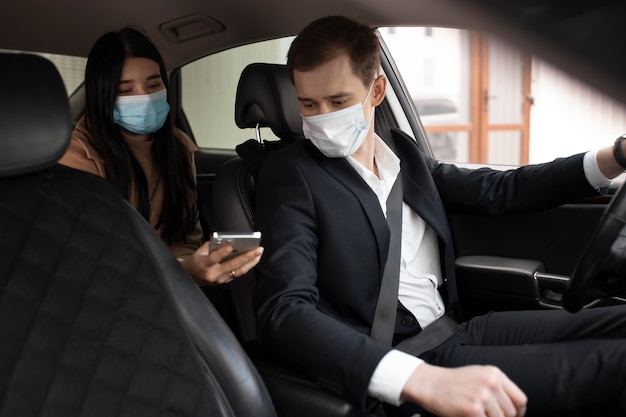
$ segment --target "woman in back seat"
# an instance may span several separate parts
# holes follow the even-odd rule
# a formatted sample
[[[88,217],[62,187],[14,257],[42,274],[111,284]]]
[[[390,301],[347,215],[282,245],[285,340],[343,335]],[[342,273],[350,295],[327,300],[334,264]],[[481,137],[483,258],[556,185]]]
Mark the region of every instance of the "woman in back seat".
[[[259,262],[263,249],[259,247],[222,263],[219,262],[233,250],[229,245],[209,253],[208,242],[201,244],[202,233],[197,206],[194,153],[197,148],[188,136],[174,127],[170,117],[167,74],[163,60],[153,43],[140,31],[130,27],[105,34],[95,42],[89,54],[85,74],[86,110],[73,131],[70,147],[59,163],[97,175],[106,179],[138,210],[169,246],[184,268],[199,284],[224,283],[244,274]]]

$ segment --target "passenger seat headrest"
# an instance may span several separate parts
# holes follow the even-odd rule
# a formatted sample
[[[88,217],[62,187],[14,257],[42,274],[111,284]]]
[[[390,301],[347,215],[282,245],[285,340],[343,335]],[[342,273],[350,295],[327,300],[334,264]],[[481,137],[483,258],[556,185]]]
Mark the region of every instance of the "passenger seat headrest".
[[[40,170],[54,165],[63,154],[68,146],[72,128],[68,97],[61,76],[52,62],[38,55],[9,53],[0,53],[0,178],[14,176]]]
[[[291,142],[295,139],[303,139],[302,122],[299,110],[299,105],[295,88],[288,75],[285,65],[262,63],[253,63],[245,67],[241,74],[236,93],[235,110],[235,120],[238,127],[243,128],[270,127],[274,134],[280,139]]]

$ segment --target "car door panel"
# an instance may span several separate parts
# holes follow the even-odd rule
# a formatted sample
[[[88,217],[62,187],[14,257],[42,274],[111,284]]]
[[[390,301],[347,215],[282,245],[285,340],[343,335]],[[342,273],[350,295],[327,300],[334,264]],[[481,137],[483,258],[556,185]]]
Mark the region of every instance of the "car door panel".
[[[560,308],[560,297],[597,224],[605,209],[607,197],[576,204],[569,204],[549,210],[494,218],[457,213],[448,213],[454,239],[457,258],[457,277],[462,309],[465,315],[470,316],[494,310],[513,310],[535,308]]]

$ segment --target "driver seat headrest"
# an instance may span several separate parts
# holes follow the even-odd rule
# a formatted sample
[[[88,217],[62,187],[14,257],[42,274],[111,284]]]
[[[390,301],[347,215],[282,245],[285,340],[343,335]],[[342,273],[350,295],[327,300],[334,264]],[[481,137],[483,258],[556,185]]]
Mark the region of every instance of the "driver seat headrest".
[[[302,121],[299,111],[299,105],[295,88],[288,75],[285,64],[253,63],[245,67],[241,74],[236,93],[235,108],[235,122],[239,128],[269,127],[277,137],[288,142],[298,139],[304,139],[302,128]]]
[[[40,56],[28,54],[0,53],[0,178],[15,176],[41,170],[54,165],[68,147],[72,128],[68,97],[61,76],[52,62]]]

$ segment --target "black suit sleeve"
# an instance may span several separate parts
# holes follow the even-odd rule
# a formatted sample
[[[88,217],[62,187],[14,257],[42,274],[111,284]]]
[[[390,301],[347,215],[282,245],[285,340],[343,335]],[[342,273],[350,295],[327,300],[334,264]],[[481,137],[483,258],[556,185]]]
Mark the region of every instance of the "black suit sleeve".
[[[503,171],[487,168],[471,169],[459,167],[453,164],[440,162],[420,152],[414,140],[401,131],[394,129],[393,133],[404,160],[411,162],[402,166],[410,170],[414,168],[414,161],[423,158],[429,170],[441,199],[447,211],[496,216],[546,209],[584,198],[598,195],[598,191],[589,184],[584,173],[583,163],[584,153],[578,154],[565,158],[560,158],[548,163],[529,165]]]

